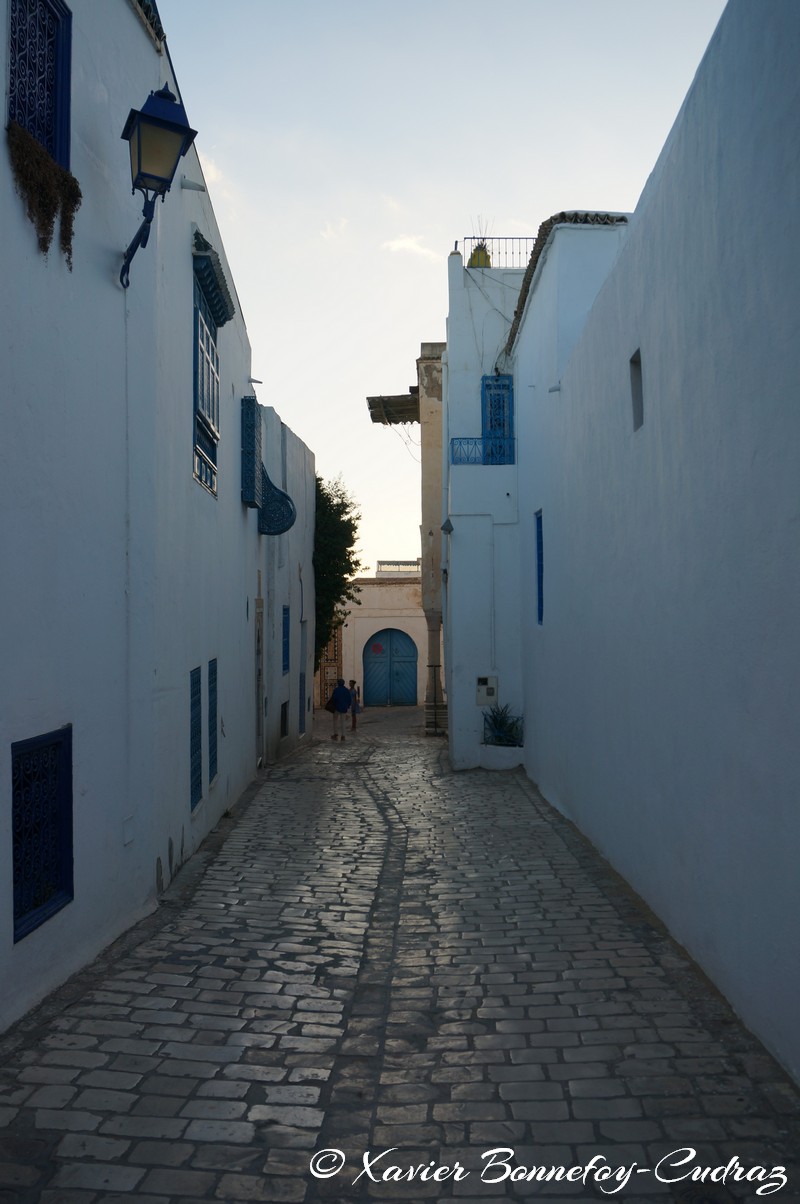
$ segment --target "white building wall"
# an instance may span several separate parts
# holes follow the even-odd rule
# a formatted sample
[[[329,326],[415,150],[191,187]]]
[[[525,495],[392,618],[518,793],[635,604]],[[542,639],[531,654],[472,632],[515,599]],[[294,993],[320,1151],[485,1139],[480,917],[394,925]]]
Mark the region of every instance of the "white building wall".
[[[69,272],[56,243],[44,258],[13,184],[6,151],[0,151],[0,220],[4,228],[2,276],[16,284],[0,291],[0,348],[4,377],[4,438],[0,447],[0,554],[4,565],[0,660],[0,844],[10,852],[0,862],[0,1029],[7,1025],[155,905],[158,889],[197,846],[256,773],[254,607],[259,571],[267,594],[267,559],[274,537],[257,534],[257,515],[241,503],[240,398],[252,392],[249,342],[240,312],[220,330],[221,396],[218,496],[213,498],[193,479],[192,234],[196,225],[220,254],[232,293],[233,285],[208,195],[179,187],[182,175],[203,183],[196,153],[188,152],[165,204],[158,204],[149,243],[133,260],[128,291],[118,283],[122,254],[141,221],[141,197],[131,197],[127,147],[119,136],[129,111],[172,75],[132,5],[72,0],[71,168],[84,194],[75,224],[74,269]],[[11,744],[68,725],[73,727],[74,900],[23,939],[13,943]],[[305,612],[313,614],[313,463],[308,450],[290,436],[287,487],[299,514],[290,542],[295,578],[306,575]],[[203,667],[203,800],[193,812],[189,802],[189,673]],[[218,661],[218,776],[208,783],[208,661]],[[0,2],[0,62],[7,63],[8,4]],[[265,648],[265,664],[280,663],[281,645],[271,637]],[[300,716],[295,677],[291,713]],[[287,744],[297,741],[298,718]]]
[[[501,665],[498,657],[510,632],[519,633],[518,551],[514,531],[517,520],[517,466],[513,465],[450,465],[450,439],[481,437],[481,376],[494,373],[509,332],[524,273],[524,269],[465,269],[460,254],[452,252],[448,261],[449,301],[446,354],[443,359],[443,464],[446,513],[454,530],[445,538],[444,559],[447,576],[443,596],[443,615],[450,757],[456,769],[496,763],[496,750],[482,745],[484,706],[477,701],[477,677],[498,676],[498,701],[518,714],[522,706],[521,660],[518,654]],[[522,750],[503,750],[506,759],[522,756]]]
[[[798,873],[800,770],[797,733],[800,673],[797,459],[800,435],[797,383],[800,378],[800,166],[795,150],[800,118],[800,10],[792,0],[778,0],[767,9],[735,0],[726,11],[636,214],[625,245],[553,397],[537,392],[523,452],[529,464],[520,555],[529,584],[524,610],[534,609],[535,509],[544,517],[544,622],[525,624],[526,768],[548,798],[573,819],[666,922],[748,1023],[795,1075],[800,1074],[800,1044],[794,1012],[800,989],[800,877]],[[517,370],[547,379],[546,354],[537,341],[539,298],[534,298],[519,336]],[[641,348],[644,425],[633,430],[629,360]]]

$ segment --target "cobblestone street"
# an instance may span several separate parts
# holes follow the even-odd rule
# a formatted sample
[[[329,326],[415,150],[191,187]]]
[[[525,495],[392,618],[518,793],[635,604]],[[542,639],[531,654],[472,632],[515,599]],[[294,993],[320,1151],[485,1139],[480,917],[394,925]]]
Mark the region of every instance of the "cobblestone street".
[[[320,1201],[466,1199],[603,1200],[758,1201],[774,1190],[782,1204],[800,1202],[799,1093],[676,945],[576,831],[548,807],[522,773],[450,772],[445,741],[424,738],[420,709],[362,714],[359,732],[334,744],[323,713],[312,745],[265,773],[175,881],[160,908],[0,1040],[0,1204],[109,1204],[113,1201]],[[722,1167],[702,1184],[689,1176]]]

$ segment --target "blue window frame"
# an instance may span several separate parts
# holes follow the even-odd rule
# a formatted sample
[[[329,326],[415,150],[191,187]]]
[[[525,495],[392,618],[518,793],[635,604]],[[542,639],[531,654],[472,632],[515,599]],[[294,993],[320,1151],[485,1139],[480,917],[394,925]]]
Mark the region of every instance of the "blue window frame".
[[[70,165],[71,18],[71,12],[61,0],[11,0],[9,31],[9,97],[8,120],[22,127],[44,146],[56,162],[68,170]]]
[[[202,797],[202,707],[201,684],[201,668],[197,667],[190,672],[190,803],[192,810],[198,805]]]
[[[483,464],[511,464],[515,463],[514,448],[513,378],[509,373],[482,377],[481,386],[483,457]]]
[[[537,580],[537,621],[539,625],[543,624],[544,603],[543,590],[543,518],[541,510],[536,513],[536,558]]]
[[[72,776],[72,727],[67,727],[11,745],[12,777],[13,887],[14,922],[14,942],[21,940],[73,900],[73,799]]]
[[[299,675],[299,735],[305,734],[306,728],[306,674],[302,671]]]
[[[218,772],[217,759],[217,662],[216,658],[208,662],[208,746],[209,768],[209,782],[213,781]]]
[[[219,441],[220,401],[219,379],[219,356],[217,348],[217,324],[199,282],[195,277],[194,286],[194,407],[195,451],[194,476],[212,493],[217,493],[217,449]]]
[[[287,605],[283,607],[282,628],[282,663],[283,673],[288,674],[290,667],[290,609]]]

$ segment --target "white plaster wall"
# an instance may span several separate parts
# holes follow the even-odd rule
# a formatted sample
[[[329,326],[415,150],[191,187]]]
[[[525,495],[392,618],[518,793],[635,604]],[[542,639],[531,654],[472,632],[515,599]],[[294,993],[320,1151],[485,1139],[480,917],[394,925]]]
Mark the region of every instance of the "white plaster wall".
[[[110,6],[99,30],[94,5],[73,3],[72,169],[84,192],[76,222],[74,269],[70,274],[56,243],[45,260],[12,182],[5,145],[0,152],[0,222],[4,230],[2,278],[16,283],[0,295],[0,355],[3,364],[4,436],[0,450],[0,557],[6,569],[2,583],[0,747],[0,845],[9,852],[0,861],[0,1027],[5,1025],[154,904],[150,848],[134,816],[151,783],[150,753],[132,755],[131,733],[139,730],[131,686],[136,621],[130,608],[135,576],[149,576],[147,551],[137,570],[132,569],[127,448],[136,435],[141,397],[125,367],[139,346],[154,338],[155,320],[151,301],[123,295],[117,280],[123,250],[140,220],[130,203],[126,149],[119,136],[129,108],[160,85],[159,65],[151,42],[128,6]],[[12,933],[11,744],[69,723],[73,724],[74,901],[15,946]],[[8,6],[0,3],[0,62],[7,64]],[[128,300],[134,313],[136,336],[129,339]],[[109,74],[98,80],[96,54]],[[148,363],[143,376],[145,391],[153,370]]]
[[[84,197],[76,221],[73,273],[55,248],[42,258],[5,164],[0,172],[3,272],[17,287],[0,291],[0,330],[6,426],[0,453],[1,556],[14,571],[3,575],[0,701],[0,781],[11,782],[11,743],[73,724],[74,901],[14,946],[11,853],[0,861],[0,1027],[4,1027],[155,905],[158,881],[165,883],[250,781],[256,769],[254,607],[259,571],[267,598],[269,536],[258,536],[256,514],[241,505],[240,398],[251,392],[249,343],[241,312],[219,331],[221,423],[218,496],[214,499],[192,477],[192,230],[197,225],[226,263],[209,196],[180,188],[181,175],[203,181],[194,150],[183,160],[165,205],[158,204],[149,243],[133,260],[128,291],[117,281],[123,252],[141,222],[141,199],[131,197],[127,149],[119,136],[128,112],[168,78],[166,64],[131,6],[72,0],[72,168]],[[285,586],[298,622],[292,663],[299,666],[300,614],[313,611],[313,459],[290,433],[285,440],[288,487],[298,509],[298,522],[286,542]],[[199,664],[203,680],[203,801],[192,813],[189,803],[189,672]],[[218,777],[208,783],[207,666],[218,660]],[[0,796],[0,843],[12,849],[9,789]],[[270,669],[281,661],[281,641],[265,629],[265,660]],[[7,3],[0,2],[0,61],[6,62]],[[296,688],[291,706],[296,741],[300,705]],[[308,585],[300,601],[300,570]]]
[[[447,572],[443,616],[450,757],[455,768],[475,767],[494,756],[483,744],[483,707],[475,701],[478,676],[499,676],[499,701],[518,713],[523,705],[519,647],[519,559],[517,547],[517,466],[450,465],[450,439],[481,436],[481,376],[494,372],[507,338],[525,269],[464,269],[460,254],[453,252],[448,261],[449,305],[446,354],[443,363],[443,465],[445,510],[454,528],[444,544],[444,561]],[[516,646],[516,654],[501,661],[508,640]]]
[[[797,383],[800,378],[800,167],[794,150],[800,121],[800,8],[791,0],[776,0],[768,9],[736,0],[727,9],[637,212],[625,245],[553,397],[537,394],[526,446],[532,484],[522,501],[523,610],[535,614],[535,509],[544,515],[545,618],[526,625],[527,767],[547,796],[576,822],[667,923],[747,1022],[795,1075],[800,1074],[800,1044],[794,1012],[800,989],[800,877],[798,872],[800,769],[797,734],[800,670],[797,459],[800,436]],[[645,424],[633,431],[628,359],[641,347]],[[520,347],[536,344],[536,298],[520,336]]]
[[[297,518],[290,530],[279,536],[261,536],[266,543],[268,595],[266,620],[269,631],[268,646],[274,650],[267,663],[267,759],[273,761],[295,748],[302,740],[310,740],[312,723],[314,624],[313,560],[315,482],[313,457],[306,447],[281,421],[273,408],[264,409],[265,423],[262,455],[272,482],[287,493],[295,503]],[[290,666],[288,674],[282,671],[283,606],[290,609]],[[300,672],[306,673],[304,698],[305,732],[300,734]],[[280,710],[283,703],[288,704],[288,735],[280,735]]]

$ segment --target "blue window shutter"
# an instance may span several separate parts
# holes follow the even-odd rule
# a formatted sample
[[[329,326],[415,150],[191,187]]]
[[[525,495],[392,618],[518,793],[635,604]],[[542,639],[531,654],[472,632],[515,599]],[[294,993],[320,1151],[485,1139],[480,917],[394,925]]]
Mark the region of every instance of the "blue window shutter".
[[[241,399],[241,430],[242,442],[241,463],[242,477],[241,494],[243,504],[252,508],[261,508],[263,495],[262,486],[262,428],[260,410],[257,400],[253,395]]]
[[[282,634],[283,650],[283,674],[288,673],[290,666],[290,607],[283,606],[283,630]]]
[[[192,809],[196,808],[202,797],[202,710],[201,687],[201,668],[197,667],[190,672],[190,804]]]
[[[538,511],[536,515],[536,556],[537,578],[537,621],[539,625],[543,625],[543,612],[544,608],[543,589],[543,520],[542,511]]]
[[[209,783],[217,776],[217,662],[216,658],[208,662],[208,738],[209,760]]]
[[[72,774],[72,726],[11,744],[12,781],[12,807],[14,943],[28,935],[73,899],[73,797]]]

